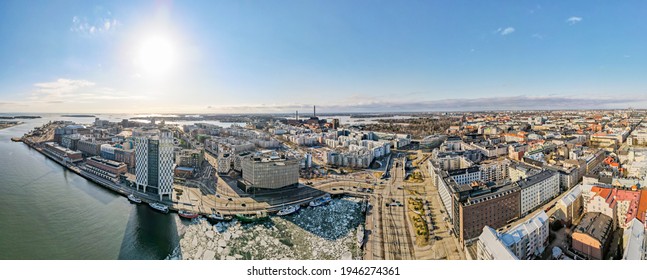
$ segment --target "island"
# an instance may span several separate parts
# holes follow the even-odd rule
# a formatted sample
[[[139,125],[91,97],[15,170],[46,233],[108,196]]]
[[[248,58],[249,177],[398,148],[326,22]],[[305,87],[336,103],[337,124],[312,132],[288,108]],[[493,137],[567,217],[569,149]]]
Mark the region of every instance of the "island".
[[[61,115],[61,117],[73,117],[77,118],[92,117],[97,117],[94,115],[78,114],[71,114],[69,115]]]
[[[0,119],[32,119],[41,118],[41,116],[0,116]]]

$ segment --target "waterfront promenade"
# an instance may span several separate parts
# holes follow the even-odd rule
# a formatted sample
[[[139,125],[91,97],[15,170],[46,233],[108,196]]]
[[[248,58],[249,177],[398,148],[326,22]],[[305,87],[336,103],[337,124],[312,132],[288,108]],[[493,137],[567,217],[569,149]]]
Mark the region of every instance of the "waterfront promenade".
[[[203,215],[209,215],[215,211],[225,215],[248,214],[254,214],[262,210],[273,214],[282,208],[291,205],[306,205],[311,201],[326,194],[365,197],[370,194],[357,191],[359,187],[369,188],[373,186],[361,182],[343,181],[330,182],[317,186],[300,186],[295,189],[299,195],[289,195],[284,194],[274,195],[253,194],[249,196],[241,196],[225,184],[219,184],[216,194],[203,194],[199,188],[182,185],[176,183],[173,188],[172,199],[165,199],[161,201],[156,194],[137,191],[130,181],[117,183],[97,176],[83,170],[80,165],[64,161],[44,150],[40,143],[36,143],[23,138],[23,143],[33,149],[44,155],[51,160],[82,177],[93,182],[98,185],[124,196],[134,194],[148,204],[157,202],[168,206],[171,211],[188,210]]]

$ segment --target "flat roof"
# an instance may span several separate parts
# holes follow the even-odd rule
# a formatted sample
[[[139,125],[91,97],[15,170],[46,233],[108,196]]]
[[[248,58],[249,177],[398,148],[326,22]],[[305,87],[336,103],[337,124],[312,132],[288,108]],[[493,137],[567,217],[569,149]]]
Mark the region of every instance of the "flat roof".
[[[556,172],[548,170],[545,170],[541,172],[523,179],[517,182],[518,184],[522,189],[527,188],[543,181],[548,179],[556,174]]]

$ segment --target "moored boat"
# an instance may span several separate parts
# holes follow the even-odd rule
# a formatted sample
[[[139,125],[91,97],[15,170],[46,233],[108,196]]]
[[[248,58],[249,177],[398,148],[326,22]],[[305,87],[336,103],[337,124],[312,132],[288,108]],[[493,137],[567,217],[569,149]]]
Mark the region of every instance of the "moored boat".
[[[291,205],[293,206],[289,206],[282,209],[276,214],[279,216],[283,216],[292,214],[296,212],[300,209],[300,206],[298,205]]]
[[[142,200],[134,195],[135,194],[132,194],[128,195],[128,200],[135,203],[139,203],[138,204],[142,202]]]
[[[318,198],[310,202],[309,205],[311,207],[317,207],[328,203],[332,200],[330,196],[331,195],[325,195],[325,196]]]
[[[212,213],[207,216],[207,218],[210,222],[215,223],[223,221],[228,221],[232,219],[232,217],[230,216],[225,216],[220,213]]]
[[[149,203],[150,207],[154,209],[164,213],[168,213],[169,210],[167,206],[160,203]]]
[[[262,221],[268,219],[269,217],[266,212],[259,211],[259,212],[248,214],[236,214],[235,216],[240,222],[244,223],[248,223]]]
[[[199,214],[191,212],[192,211],[183,210],[179,210],[178,213],[179,216],[183,218],[190,219],[196,218],[200,215]]]

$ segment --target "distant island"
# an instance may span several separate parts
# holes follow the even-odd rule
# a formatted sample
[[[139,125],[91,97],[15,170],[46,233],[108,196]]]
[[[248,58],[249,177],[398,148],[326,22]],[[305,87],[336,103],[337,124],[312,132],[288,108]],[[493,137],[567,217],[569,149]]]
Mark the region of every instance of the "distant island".
[[[0,119],[32,119],[41,118],[41,116],[0,116]]]
[[[87,117],[96,117],[95,115],[91,115],[77,114],[74,114],[70,115],[61,115],[61,117],[74,117],[78,118]]]
[[[23,124],[23,122],[15,121],[0,121],[0,130],[3,129],[11,127],[18,125]]]

